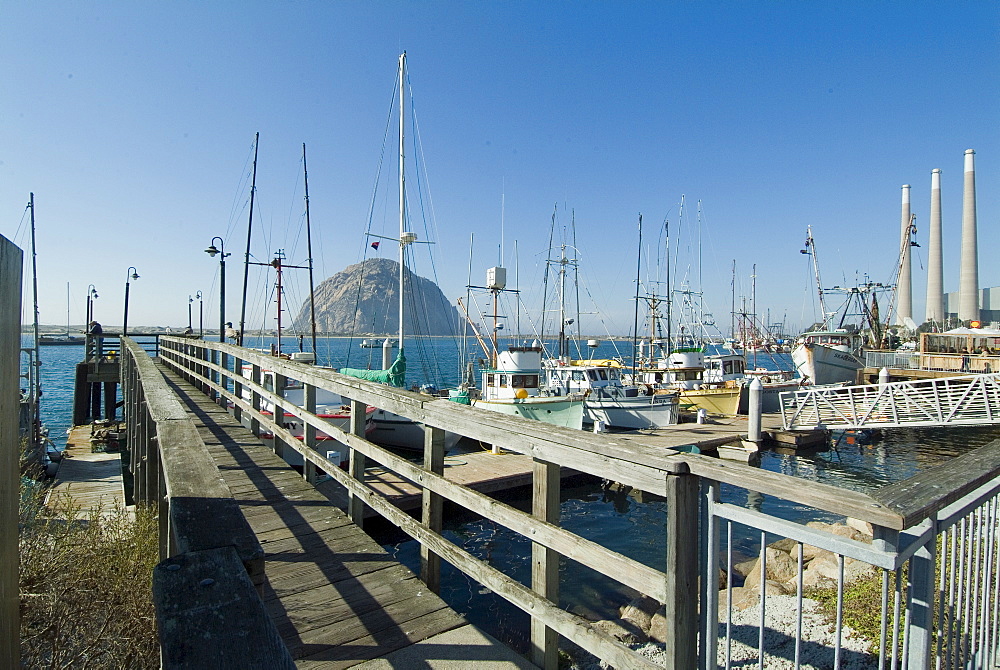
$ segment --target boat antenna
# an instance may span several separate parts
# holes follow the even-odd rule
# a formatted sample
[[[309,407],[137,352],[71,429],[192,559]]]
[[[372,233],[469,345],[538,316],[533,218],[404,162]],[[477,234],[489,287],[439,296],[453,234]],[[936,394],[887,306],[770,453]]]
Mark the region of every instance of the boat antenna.
[[[244,341],[247,297],[249,265],[250,265],[250,253],[252,234],[252,222],[255,194],[255,186],[259,140],[259,132],[255,133],[254,152],[254,156],[252,174],[247,235],[247,241],[245,255],[244,272],[239,333],[239,344],[242,345]]]
[[[542,303],[543,307],[540,328],[541,335],[544,343],[546,318],[547,312],[547,291],[549,280],[550,269],[552,262],[551,255],[553,243],[556,215],[558,205],[556,202],[551,217],[549,242],[546,254],[546,265],[543,280],[543,296]]]
[[[665,247],[666,265],[665,269],[666,291],[666,313],[667,331],[666,335],[667,345],[667,353],[668,357],[673,351],[672,334],[672,300],[671,277],[670,242],[669,221],[666,217],[664,220],[665,234]],[[683,215],[683,194],[679,212],[679,218]]]
[[[640,294],[641,271],[642,227],[642,214],[640,213],[638,217],[638,246],[637,261],[636,284],[636,294],[634,314],[632,368],[635,373],[637,366],[638,334],[638,318]]]
[[[304,197],[305,201],[308,265],[310,292],[310,317],[311,329],[312,351],[314,355],[318,357],[317,350],[317,331],[315,309],[314,265],[312,247],[307,168],[306,157],[306,144],[303,142]]]

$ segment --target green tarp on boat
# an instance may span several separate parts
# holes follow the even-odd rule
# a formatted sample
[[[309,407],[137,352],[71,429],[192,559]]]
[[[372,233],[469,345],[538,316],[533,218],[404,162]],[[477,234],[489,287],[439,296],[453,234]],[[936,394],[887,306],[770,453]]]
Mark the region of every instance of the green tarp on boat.
[[[391,385],[398,388],[405,387],[406,361],[402,348],[400,348],[397,357],[391,366],[386,370],[376,370],[362,369],[342,368],[338,371],[343,374],[357,378]]]

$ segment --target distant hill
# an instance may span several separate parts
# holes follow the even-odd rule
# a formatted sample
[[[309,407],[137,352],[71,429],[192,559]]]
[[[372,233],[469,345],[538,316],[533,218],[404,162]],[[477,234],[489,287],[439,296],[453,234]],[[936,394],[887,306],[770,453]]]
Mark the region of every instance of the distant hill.
[[[379,335],[392,335],[398,333],[398,287],[399,265],[395,260],[375,258],[350,266],[319,284],[315,290],[316,330],[332,334]],[[459,314],[435,283],[407,270],[406,288],[407,298],[405,313],[406,334],[431,335],[452,335],[459,331]],[[309,331],[309,300],[302,305],[294,322],[294,328],[301,331]]]

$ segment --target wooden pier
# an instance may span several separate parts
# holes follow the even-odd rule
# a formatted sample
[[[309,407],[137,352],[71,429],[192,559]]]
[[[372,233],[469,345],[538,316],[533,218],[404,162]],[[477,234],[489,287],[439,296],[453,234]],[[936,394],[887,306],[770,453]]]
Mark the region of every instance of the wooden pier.
[[[90,425],[71,428],[53,484],[46,496],[45,505],[50,511],[67,502],[85,517],[97,511],[105,515],[126,506],[120,453],[115,449],[107,451],[102,444],[96,452],[91,442],[92,430]]]
[[[395,561],[346,515],[223,409],[182,379],[168,373],[168,382],[181,400],[232,495],[264,550],[263,603],[298,668],[334,669],[351,667],[373,659],[382,659],[364,667],[439,667],[439,661],[486,662],[494,669],[535,667],[499,642],[469,625],[408,569]],[[394,664],[405,658],[406,666]]]

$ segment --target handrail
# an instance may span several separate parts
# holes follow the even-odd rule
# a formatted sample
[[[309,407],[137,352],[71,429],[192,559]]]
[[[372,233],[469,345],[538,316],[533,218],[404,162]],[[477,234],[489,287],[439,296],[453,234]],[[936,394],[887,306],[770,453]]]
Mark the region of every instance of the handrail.
[[[264,582],[264,550],[220,474],[198,430],[141,345],[128,336],[122,340],[121,379],[130,468],[134,477],[136,500],[160,507],[160,564],[154,572],[154,600],[164,668],[189,667],[194,658],[206,664],[220,646],[206,634],[220,618],[234,612],[252,620],[256,634],[248,638],[225,661],[239,665],[238,659],[269,659],[269,667],[294,668],[294,664],[259,598]],[[201,580],[210,573],[214,581],[212,589],[191,588],[191,580]],[[236,573],[224,567],[235,562],[244,568]],[[192,564],[201,566],[196,570],[184,569]],[[190,635],[193,626],[202,634]]]

